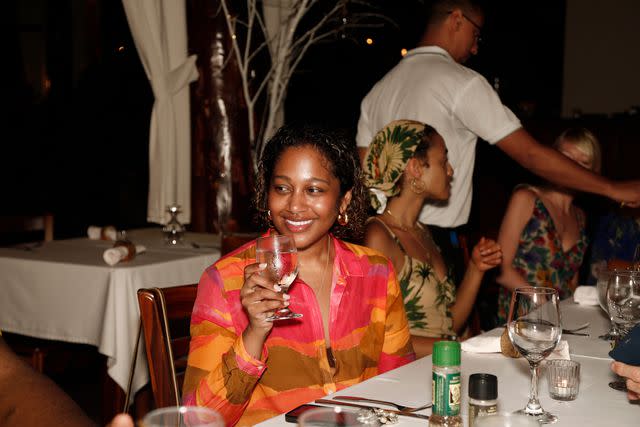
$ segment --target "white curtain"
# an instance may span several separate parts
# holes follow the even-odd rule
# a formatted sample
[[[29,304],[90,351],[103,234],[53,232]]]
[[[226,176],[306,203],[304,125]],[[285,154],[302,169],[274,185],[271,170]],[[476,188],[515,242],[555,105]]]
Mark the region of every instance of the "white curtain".
[[[187,57],[187,44],[185,2],[181,0],[122,0],[130,29],[140,58],[151,85],[155,100],[151,116],[149,146],[149,186],[147,220],[156,223],[165,224],[169,218],[165,211],[168,204],[179,204],[183,210],[178,219],[183,223],[189,223],[191,219],[191,158],[189,92],[188,84],[198,78],[198,72],[195,65],[196,55]]]

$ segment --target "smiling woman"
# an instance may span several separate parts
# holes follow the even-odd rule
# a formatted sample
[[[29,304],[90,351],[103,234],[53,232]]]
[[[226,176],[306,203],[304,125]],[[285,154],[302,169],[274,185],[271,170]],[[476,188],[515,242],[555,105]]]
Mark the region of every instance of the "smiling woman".
[[[345,242],[333,236],[353,235],[361,228],[365,204],[361,172],[354,143],[342,135],[322,129],[302,127],[284,127],[266,145],[259,166],[255,202],[262,219],[269,227],[267,234],[285,234],[293,237],[298,253],[298,274],[287,297],[277,292],[276,284],[264,272],[265,264],[256,263],[255,242],[251,242],[221,259],[205,271],[201,279],[192,317],[192,339],[184,388],[185,404],[211,407],[222,413],[229,425],[251,425],[404,364],[414,358],[401,294],[390,260],[373,250]],[[274,322],[266,318],[285,305],[304,317]]]

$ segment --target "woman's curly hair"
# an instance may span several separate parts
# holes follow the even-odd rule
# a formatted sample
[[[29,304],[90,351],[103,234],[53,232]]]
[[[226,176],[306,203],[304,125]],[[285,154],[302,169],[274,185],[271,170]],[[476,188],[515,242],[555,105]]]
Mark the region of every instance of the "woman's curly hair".
[[[270,222],[267,216],[269,186],[275,166],[283,152],[288,148],[310,146],[317,150],[326,160],[325,166],[338,180],[340,184],[340,198],[336,207],[337,211],[342,197],[351,189],[352,198],[346,210],[349,221],[345,226],[341,226],[335,222],[330,231],[337,237],[343,239],[356,240],[361,237],[366,217],[366,201],[361,168],[355,142],[343,132],[305,125],[289,125],[281,127],[265,146],[258,164],[258,170],[254,201],[257,212],[257,223],[268,228]]]

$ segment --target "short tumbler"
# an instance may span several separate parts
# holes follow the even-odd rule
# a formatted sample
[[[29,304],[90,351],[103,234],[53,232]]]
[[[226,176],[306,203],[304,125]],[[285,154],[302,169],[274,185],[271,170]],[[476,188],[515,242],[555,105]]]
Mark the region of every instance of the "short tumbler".
[[[547,368],[550,397],[556,400],[568,401],[576,399],[579,390],[580,374],[580,363],[570,360],[562,360],[556,359],[547,362]]]

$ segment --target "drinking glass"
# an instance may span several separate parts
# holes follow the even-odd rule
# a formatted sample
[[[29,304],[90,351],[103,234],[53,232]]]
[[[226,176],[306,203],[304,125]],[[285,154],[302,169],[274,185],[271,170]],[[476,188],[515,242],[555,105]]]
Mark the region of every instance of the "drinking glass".
[[[572,360],[557,359],[548,361],[546,365],[547,370],[548,386],[550,397],[556,400],[566,401],[575,400],[579,392],[580,374],[580,363]]]
[[[509,337],[514,346],[529,362],[531,373],[531,382],[528,402],[525,408],[516,412],[534,417],[541,423],[545,424],[555,422],[557,417],[545,411],[538,400],[538,366],[554,349],[560,340],[562,328],[558,303],[558,293],[555,289],[544,287],[527,287],[518,288],[513,292],[508,320],[508,331]]]
[[[171,407],[159,408],[148,413],[143,419],[141,423],[142,427],[224,427],[225,423],[221,415],[215,411],[206,407],[186,406],[173,406]]]
[[[298,426],[303,427],[358,427],[362,426],[367,427],[375,427],[380,425],[375,416],[372,417],[370,412],[362,411],[357,412],[338,407],[327,407],[314,409],[303,413],[298,419]]]
[[[607,300],[607,292],[608,284],[612,271],[601,271],[598,275],[597,282],[596,286],[598,295],[598,301],[600,306],[608,315],[610,319],[610,327],[608,331],[604,334],[599,336],[599,338],[605,340],[610,341],[615,339],[620,335],[613,321],[612,315],[609,312]]]
[[[607,300],[609,311],[612,321],[617,327],[619,334],[616,341],[623,339],[627,334],[636,324],[640,322],[640,272],[631,270],[615,270],[610,276],[607,293]],[[617,390],[626,391],[626,382],[620,378],[609,383],[610,387]]]
[[[280,286],[283,293],[286,293],[298,274],[297,257],[297,251],[293,238],[287,235],[277,235],[273,234],[268,236],[258,238],[256,246],[256,258],[257,262],[267,264],[265,271],[271,280]],[[267,318],[268,321],[272,321],[297,318],[302,317],[302,314],[292,312],[288,307],[277,310],[275,314]]]
[[[178,221],[178,216],[181,211],[181,207],[178,205],[171,205],[167,206],[166,211],[170,216],[170,218],[166,225],[164,225],[163,230],[164,239],[166,244],[171,245],[177,245],[180,243],[182,243],[185,232],[185,226]]]

